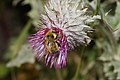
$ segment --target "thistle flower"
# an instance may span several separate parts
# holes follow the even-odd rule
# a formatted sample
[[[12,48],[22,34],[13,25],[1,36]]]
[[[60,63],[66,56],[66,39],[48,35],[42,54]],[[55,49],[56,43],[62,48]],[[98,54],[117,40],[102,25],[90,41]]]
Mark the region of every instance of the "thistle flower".
[[[72,49],[76,46],[78,46],[81,44],[89,44],[91,40],[91,39],[87,34],[87,32],[91,31],[92,29],[91,27],[87,25],[89,23],[94,21],[94,20],[99,18],[99,16],[95,16],[89,15],[86,14],[87,10],[87,8],[83,8],[84,6],[80,0],[48,0],[48,2],[45,6],[45,13],[47,14],[41,14],[41,24],[42,22],[41,28],[38,32],[30,36],[30,40],[29,41],[33,50],[36,54],[36,56],[38,59],[39,60],[44,60],[46,65],[50,65],[50,67],[51,69],[53,65],[57,68],[61,68],[65,66],[67,62],[67,60],[68,50]]]

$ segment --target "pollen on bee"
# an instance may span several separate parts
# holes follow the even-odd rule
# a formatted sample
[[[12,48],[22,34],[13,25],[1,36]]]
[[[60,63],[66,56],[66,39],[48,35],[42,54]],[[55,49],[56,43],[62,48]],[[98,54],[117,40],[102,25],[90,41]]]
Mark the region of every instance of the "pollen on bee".
[[[45,42],[45,46],[48,51],[50,54],[57,53],[59,50],[59,45],[57,41],[56,42],[57,34],[53,31],[48,31],[46,34]]]

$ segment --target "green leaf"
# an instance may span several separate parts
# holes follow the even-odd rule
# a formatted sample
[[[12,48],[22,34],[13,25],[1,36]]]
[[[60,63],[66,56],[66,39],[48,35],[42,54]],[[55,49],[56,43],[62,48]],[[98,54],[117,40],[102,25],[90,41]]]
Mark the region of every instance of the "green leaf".
[[[5,64],[0,64],[0,78],[2,78],[6,76],[8,74],[9,70],[6,66]]]

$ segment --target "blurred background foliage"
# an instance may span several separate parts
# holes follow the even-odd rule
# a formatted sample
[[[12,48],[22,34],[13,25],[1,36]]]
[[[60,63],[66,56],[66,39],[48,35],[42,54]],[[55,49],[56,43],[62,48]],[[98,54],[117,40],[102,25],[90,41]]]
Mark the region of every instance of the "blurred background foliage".
[[[32,54],[32,51],[28,48],[28,44],[27,40],[29,35],[36,32],[36,31],[40,26],[37,25],[39,21],[40,14],[45,12],[43,7],[46,1],[44,0],[0,0],[0,56],[0,80],[72,80],[75,74],[77,66],[81,59],[80,54],[81,50],[81,46],[77,47],[69,53],[68,58],[68,62],[66,67],[62,69],[58,69],[46,67],[43,62],[39,62],[34,58],[34,54]],[[120,1],[118,0],[84,0],[86,3],[86,7],[88,7],[90,13],[94,14],[98,14],[102,16],[102,19],[97,21],[94,23],[90,24],[95,30],[94,34],[92,34],[92,39],[91,43],[87,46],[83,55],[82,58],[81,66],[77,80],[120,80]]]

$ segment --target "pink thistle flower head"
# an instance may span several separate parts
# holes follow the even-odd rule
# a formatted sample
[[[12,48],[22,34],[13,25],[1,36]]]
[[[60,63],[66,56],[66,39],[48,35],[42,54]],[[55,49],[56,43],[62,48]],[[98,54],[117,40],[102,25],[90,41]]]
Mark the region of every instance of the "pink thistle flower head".
[[[92,30],[93,29],[89,26],[87,24],[94,21],[96,19],[101,18],[98,16],[94,16],[86,15],[87,9],[87,8],[82,9],[84,5],[82,4],[81,0],[48,0],[48,2],[45,6],[45,10],[46,14],[42,14],[41,21],[42,24],[40,30],[36,33],[30,36],[30,40],[29,41],[31,44],[31,46],[30,46],[33,50],[34,53],[36,53],[36,58],[37,56],[38,60],[44,60],[46,65],[50,65],[50,67],[51,69],[53,65],[57,68],[61,68],[65,66],[67,62],[67,58],[68,50],[72,49],[76,46],[78,46],[81,44],[90,44],[88,43],[92,40],[91,39],[87,34],[87,32]]]

